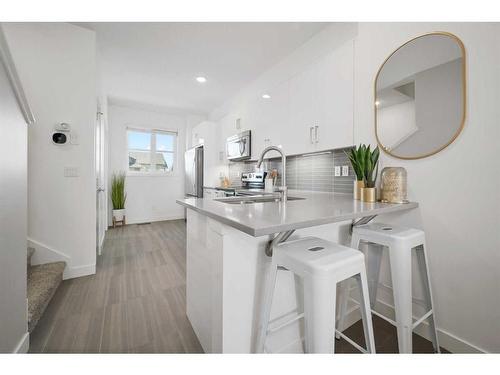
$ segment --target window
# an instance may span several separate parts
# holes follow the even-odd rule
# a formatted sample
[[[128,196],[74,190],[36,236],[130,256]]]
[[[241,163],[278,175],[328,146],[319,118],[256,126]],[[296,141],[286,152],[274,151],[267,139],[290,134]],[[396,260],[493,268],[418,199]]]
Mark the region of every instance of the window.
[[[128,164],[129,172],[135,172],[157,174],[170,173],[174,171],[176,164],[176,156],[177,136],[176,132],[156,130],[146,130],[127,128],[128,148]]]

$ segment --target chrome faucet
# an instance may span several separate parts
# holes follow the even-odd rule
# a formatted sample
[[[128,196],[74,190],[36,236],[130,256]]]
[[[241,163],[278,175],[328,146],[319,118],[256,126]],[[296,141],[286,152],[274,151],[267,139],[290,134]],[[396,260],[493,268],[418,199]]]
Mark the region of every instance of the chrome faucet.
[[[280,199],[283,203],[287,201],[287,197],[286,174],[286,157],[280,147],[274,146],[270,146],[265,148],[262,153],[259,159],[257,164],[257,168],[260,168],[261,164],[263,163],[264,157],[269,151],[276,151],[281,154],[282,162],[282,167],[281,186],[276,189],[280,192]]]

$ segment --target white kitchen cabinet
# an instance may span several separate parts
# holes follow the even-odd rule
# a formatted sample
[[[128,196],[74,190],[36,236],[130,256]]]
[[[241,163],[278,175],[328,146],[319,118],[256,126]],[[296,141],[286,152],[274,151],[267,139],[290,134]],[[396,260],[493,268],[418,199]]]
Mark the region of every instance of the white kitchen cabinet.
[[[351,41],[336,49],[303,72],[293,77],[290,81],[290,128],[284,145],[287,153],[294,154],[347,146],[353,144],[353,42]]]
[[[205,188],[204,190],[203,188],[203,198],[208,199],[213,199],[217,198],[216,194],[216,190],[212,189]]]
[[[318,112],[317,128],[314,129],[314,138],[316,148],[320,150],[343,147],[348,146],[353,144],[353,88],[354,84],[353,49],[353,42],[351,41],[337,49],[320,61],[317,67],[318,76],[319,76],[317,92]]]
[[[353,42],[349,41],[294,76],[257,94],[234,111],[220,120],[223,142],[230,136],[245,130],[252,130],[252,160],[258,159],[263,149],[270,145],[281,145],[286,154],[291,155],[349,146],[353,144],[353,59],[354,55]],[[241,128],[237,129],[235,123],[239,117]],[[271,97],[267,99],[262,98],[265,92]],[[270,153],[267,157],[277,156],[277,153]]]
[[[283,147],[288,154],[295,154],[313,151],[315,146],[312,140],[314,127],[319,125],[318,120],[319,107],[318,106],[318,93],[319,79],[316,65],[312,65],[299,74],[291,78],[290,83],[290,104],[289,108],[290,116],[290,121],[288,129],[286,129],[285,139]]]
[[[206,188],[204,189],[203,190],[203,197],[209,199],[223,198],[227,196],[225,194],[225,191],[221,190],[217,190],[212,188]]]
[[[260,96],[253,102],[253,106],[255,116],[252,116],[255,125],[252,137],[252,159],[258,159],[265,147],[272,145],[283,145],[286,141],[286,129],[290,126],[289,107],[289,82],[285,81],[270,89],[265,92],[271,98],[265,99]],[[276,153],[269,153],[266,157],[279,155]],[[285,153],[290,153],[286,149]]]

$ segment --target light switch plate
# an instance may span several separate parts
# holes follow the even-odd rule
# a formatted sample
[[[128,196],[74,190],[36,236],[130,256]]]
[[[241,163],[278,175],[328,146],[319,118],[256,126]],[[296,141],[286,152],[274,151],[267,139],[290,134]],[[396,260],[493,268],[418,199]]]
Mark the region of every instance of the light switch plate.
[[[67,166],[69,167],[64,167],[64,177],[79,177],[79,168],[77,167],[71,167]]]
[[[335,166],[334,169],[334,176],[337,177],[341,176],[341,167],[339,166]]]
[[[342,167],[342,176],[349,176],[349,166],[345,165],[343,166]]]
[[[74,145],[78,145],[79,143],[79,138],[77,132],[73,131],[71,132],[70,133],[70,144]]]

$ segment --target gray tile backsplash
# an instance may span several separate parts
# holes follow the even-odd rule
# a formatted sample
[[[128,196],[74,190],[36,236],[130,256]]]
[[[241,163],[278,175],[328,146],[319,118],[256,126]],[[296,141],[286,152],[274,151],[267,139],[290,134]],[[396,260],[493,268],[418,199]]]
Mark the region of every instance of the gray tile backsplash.
[[[350,148],[345,148],[300,155],[287,156],[287,185],[289,189],[324,192],[331,192],[352,194],[354,176],[352,168],[348,159],[344,151]],[[255,171],[256,165],[256,161],[248,161],[244,162],[232,162],[229,166],[229,178],[233,186],[241,186],[240,177],[242,173]],[[266,171],[274,169],[278,169],[278,178],[277,185],[281,184],[281,179],[282,171],[280,158],[273,158],[268,160],[263,164]],[[349,165],[349,176],[334,176],[334,165],[342,166]]]

